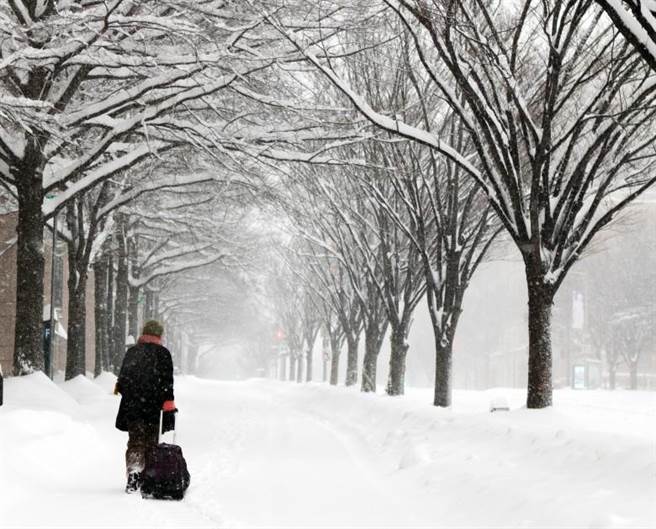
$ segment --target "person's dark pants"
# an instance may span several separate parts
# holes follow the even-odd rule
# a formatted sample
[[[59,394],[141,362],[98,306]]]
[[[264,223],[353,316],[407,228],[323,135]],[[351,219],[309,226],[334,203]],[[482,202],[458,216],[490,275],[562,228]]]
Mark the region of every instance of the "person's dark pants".
[[[157,446],[158,440],[158,425],[153,425],[142,423],[134,423],[128,430],[129,437],[127,445],[126,456],[126,464],[127,474],[140,473],[144,470],[146,463],[146,455],[150,448]]]

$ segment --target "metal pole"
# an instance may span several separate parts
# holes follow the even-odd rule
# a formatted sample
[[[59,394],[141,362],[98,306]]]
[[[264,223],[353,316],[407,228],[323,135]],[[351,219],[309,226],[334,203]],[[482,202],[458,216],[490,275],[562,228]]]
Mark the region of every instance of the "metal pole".
[[[53,220],[52,246],[51,253],[51,270],[50,293],[50,333],[48,347],[48,351],[45,360],[45,367],[47,376],[52,379],[53,377],[52,361],[54,350],[55,330],[54,313],[54,303],[55,297],[54,293],[55,279],[55,266],[57,235],[57,210],[55,210]]]

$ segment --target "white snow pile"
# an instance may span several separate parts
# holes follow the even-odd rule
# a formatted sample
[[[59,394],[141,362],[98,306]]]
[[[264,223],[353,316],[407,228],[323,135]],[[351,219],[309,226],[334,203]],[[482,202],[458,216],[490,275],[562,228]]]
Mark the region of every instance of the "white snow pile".
[[[392,398],[318,385],[285,390],[294,405],[319,418],[330,428],[351,439],[352,444],[384,469],[384,476],[393,480],[401,493],[424,494],[431,498],[429,508],[436,525],[450,527],[656,527],[656,393],[556,390],[554,408],[528,411],[524,406],[525,392],[517,390],[455,391],[453,409],[438,409],[430,405],[431,391],[411,390],[408,397]],[[490,413],[490,403],[503,403],[511,407],[511,411]]]
[[[103,372],[97,377],[92,381],[97,385],[105,392],[109,394],[113,392],[116,381],[116,376],[111,373],[107,372]]]
[[[514,390],[456,391],[451,410],[432,408],[430,391],[410,389],[406,397],[392,398],[317,384],[282,383],[273,381],[219,382],[187,376],[176,378],[176,403],[179,409],[177,441],[183,448],[193,478],[184,502],[149,501],[123,493],[125,434],[113,428],[119,399],[111,394],[115,378],[107,372],[94,380],[82,377],[56,384],[41,374],[5,379],[5,405],[0,408],[0,527],[360,527],[505,527],[656,528],[656,395],[648,392],[557,391],[553,409],[524,410],[524,392]],[[492,403],[506,403],[510,411],[489,411]]]
[[[100,385],[82,375],[78,375],[78,376],[62,384],[61,386],[74,400],[80,404],[89,404],[98,399],[103,399],[108,392],[103,390]]]
[[[27,527],[159,527],[209,527],[208,522],[181,504],[163,505],[156,509],[138,496],[128,496],[122,491],[125,483],[124,452],[127,436],[113,427],[119,399],[110,393],[116,377],[106,372],[94,381],[81,376],[57,385],[40,372],[24,377],[5,379],[4,404],[0,409],[0,528]]]

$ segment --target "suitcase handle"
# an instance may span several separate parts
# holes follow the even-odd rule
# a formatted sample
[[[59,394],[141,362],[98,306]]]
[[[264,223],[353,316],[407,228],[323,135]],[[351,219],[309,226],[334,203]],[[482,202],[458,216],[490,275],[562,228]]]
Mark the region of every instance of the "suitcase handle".
[[[160,410],[159,424],[158,433],[158,443],[159,445],[161,441],[163,422],[163,415],[164,411]],[[173,443],[171,444],[175,444],[176,436],[176,426],[174,422],[173,429]]]

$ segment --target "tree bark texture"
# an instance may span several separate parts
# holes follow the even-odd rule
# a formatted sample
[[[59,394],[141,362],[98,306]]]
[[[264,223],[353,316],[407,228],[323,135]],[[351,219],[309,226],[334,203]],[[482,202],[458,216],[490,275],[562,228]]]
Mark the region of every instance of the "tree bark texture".
[[[330,341],[328,335],[323,330],[322,335],[322,349],[321,353],[322,359],[322,382],[328,382],[329,364],[329,353]]]
[[[311,346],[306,350],[305,357],[306,376],[305,378],[306,382],[312,381],[313,375],[313,347]]]
[[[337,385],[339,376],[339,358],[340,354],[333,351],[331,355],[330,370],[330,385]]]
[[[119,233],[119,242],[118,265],[116,277],[116,291],[114,307],[113,358],[113,366],[116,375],[120,369],[125,352],[126,346],[127,317],[128,303],[128,264],[126,250],[125,238],[122,233]]]
[[[365,350],[363,362],[363,367],[361,389],[364,392],[376,392],[377,363],[378,358],[384,337],[384,333],[376,326],[373,325],[365,329]]]
[[[97,260],[93,265],[94,273],[94,289],[95,305],[94,309],[95,331],[95,357],[94,376],[99,376],[104,370],[108,369],[106,362],[107,336],[107,292],[108,268],[106,259],[103,257]]]
[[[330,341],[331,352],[330,365],[330,385],[338,385],[339,369],[339,361],[341,350],[341,345],[339,340],[335,337],[330,336]]]
[[[128,334],[133,337],[135,341],[138,339],[139,331],[139,303],[140,287],[129,286],[129,299],[128,303],[129,307],[128,324]]]
[[[105,325],[104,330],[106,338],[106,346],[104,351],[105,359],[105,365],[109,371],[116,372],[114,365],[114,338],[113,334],[114,324],[114,307],[115,285],[114,260],[111,254],[107,260],[107,280],[106,303]]]
[[[332,385],[338,385],[339,377],[339,364],[343,342],[343,334],[341,337],[337,331],[331,332],[329,330],[328,334],[330,347],[330,362],[329,383]]]
[[[160,299],[159,292],[153,292],[153,297],[152,316],[148,319],[153,319],[157,320],[161,319],[160,310],[159,311],[160,303]]]
[[[553,296],[550,286],[546,283],[544,275],[538,271],[532,270],[532,266],[528,263],[527,268],[528,302],[529,352],[528,381],[527,408],[537,409],[551,406],[553,390],[552,381],[552,356],[551,331]]]
[[[88,275],[88,260],[82,234],[78,232],[74,214],[76,205],[72,204],[67,208],[67,224],[72,237],[67,242],[69,270],[68,285],[68,309],[67,350],[65,379],[69,380],[77,376],[86,374],[86,290]]]
[[[85,375],[86,371],[85,341],[86,335],[86,273],[77,279],[75,277],[75,273],[72,269],[69,278],[68,323],[67,333],[68,335],[65,380],[69,380],[79,375]]]
[[[349,336],[351,337],[347,337],[347,369],[345,383],[346,386],[351,386],[357,384],[358,378],[358,353],[359,341],[358,337]]]
[[[43,371],[45,367],[42,335],[43,331],[43,307],[44,285],[43,281],[45,264],[44,259],[44,238],[43,234],[44,222],[42,212],[43,193],[41,172],[36,168],[36,161],[29,161],[37,157],[37,146],[30,143],[26,148],[25,164],[16,176],[18,184],[18,206],[16,280],[16,308],[14,370],[14,375],[25,375],[37,370]]]
[[[155,300],[155,292],[147,289],[145,293],[144,319],[146,320],[156,319],[154,308]]]
[[[447,407],[451,406],[452,400],[452,341],[445,337],[441,339],[436,332],[435,337],[435,370],[434,393],[434,406]]]
[[[391,396],[404,395],[405,373],[407,352],[409,348],[406,338],[407,333],[405,328],[401,327],[392,330],[390,338],[391,348],[389,376],[387,387],[387,394]]]

